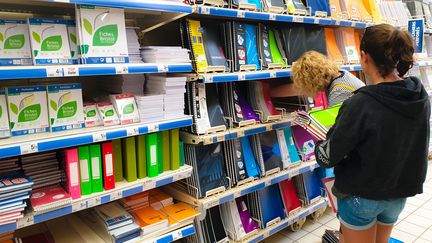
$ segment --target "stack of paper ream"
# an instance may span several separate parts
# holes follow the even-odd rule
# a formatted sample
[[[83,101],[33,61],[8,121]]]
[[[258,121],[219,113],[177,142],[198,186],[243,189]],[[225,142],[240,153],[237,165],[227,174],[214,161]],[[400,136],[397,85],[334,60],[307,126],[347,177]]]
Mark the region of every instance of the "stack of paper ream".
[[[141,49],[141,54],[142,58],[145,63],[190,63],[189,50],[180,47],[174,46],[146,46]]]
[[[131,94],[142,95],[144,91],[144,87],[145,79],[144,75],[140,74],[133,74],[129,75],[119,75],[112,77],[112,80],[106,80],[106,82],[101,82],[99,88],[109,93],[114,94],[128,93]]]
[[[147,122],[160,121],[164,119],[164,95],[162,94],[147,94],[143,95],[136,95],[135,98],[137,104],[141,122]]]
[[[127,28],[126,29],[126,33],[128,49],[129,57],[129,62],[132,63],[141,63],[143,62],[141,57],[140,50],[140,45],[138,41],[138,36],[136,32],[135,28],[131,28],[129,27]]]
[[[0,162],[0,174],[4,174],[5,173],[17,171],[21,169],[18,162],[18,158],[16,156],[15,158],[11,158],[1,159]]]
[[[34,183],[33,188],[34,189],[56,185],[60,184],[63,174],[63,173],[59,166],[59,161],[58,163],[56,152],[49,152],[47,153],[37,154],[25,156],[21,158],[21,164],[24,174],[32,179]]]
[[[186,83],[186,77],[173,77],[161,75],[149,75],[146,86],[146,93],[153,93],[164,94],[164,119],[175,119],[184,116],[184,94],[186,91],[185,87]]]

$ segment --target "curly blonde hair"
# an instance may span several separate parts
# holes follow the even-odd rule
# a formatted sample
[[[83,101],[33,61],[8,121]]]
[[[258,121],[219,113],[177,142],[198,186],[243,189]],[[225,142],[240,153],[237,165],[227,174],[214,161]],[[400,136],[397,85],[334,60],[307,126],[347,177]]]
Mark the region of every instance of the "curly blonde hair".
[[[314,51],[309,51],[304,54],[294,63],[292,67],[293,77],[294,86],[299,90],[306,95],[310,97],[316,97],[317,93],[325,90],[328,85],[332,79],[336,78],[339,74],[339,68],[337,64],[333,61],[329,59],[321,53]]]

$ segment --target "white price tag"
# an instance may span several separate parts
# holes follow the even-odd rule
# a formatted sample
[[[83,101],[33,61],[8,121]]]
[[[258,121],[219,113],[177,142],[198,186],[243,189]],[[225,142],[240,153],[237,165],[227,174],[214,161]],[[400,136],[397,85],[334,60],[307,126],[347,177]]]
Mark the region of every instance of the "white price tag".
[[[47,77],[62,77],[63,75],[63,69],[60,67],[47,67],[46,69]]]
[[[155,188],[156,186],[156,181],[152,179],[144,181],[143,187],[144,191]]]
[[[148,131],[149,133],[158,132],[159,130],[159,125],[157,124],[152,124],[148,125]]]
[[[169,71],[168,65],[166,64],[158,64],[158,72],[164,72],[164,73]]]
[[[234,198],[238,198],[241,197],[241,191],[239,190],[240,191],[236,191],[234,194]]]
[[[27,215],[17,221],[16,226],[17,224],[17,229],[26,227],[34,224],[34,219],[33,215]]]
[[[101,204],[101,198],[97,197],[98,198],[92,198],[87,201],[87,208],[89,208],[97,206]]]
[[[270,78],[276,78],[276,71],[270,71]]]
[[[127,128],[127,136],[134,136],[139,135],[139,131],[138,127],[133,127],[131,128]]]
[[[122,198],[122,192],[120,191],[116,191],[118,192],[114,192],[110,194],[110,201],[114,201],[119,199]]]
[[[79,76],[79,70],[77,66],[71,66],[69,67],[64,67],[63,70],[63,74],[65,77],[72,76]]]
[[[320,22],[320,18],[315,18],[314,20],[314,24],[319,24]]]
[[[101,133],[97,133],[93,134],[93,142],[99,142],[104,141],[108,138],[106,138],[106,133],[104,132],[99,132]]]
[[[225,141],[225,136],[223,135],[219,135],[221,136],[217,136],[217,140],[218,142],[222,142]]]
[[[243,130],[239,130],[241,131],[237,131],[237,137],[239,138],[240,137],[244,137],[245,135],[245,131]]]
[[[352,22],[351,25],[353,27],[357,26],[356,25],[356,22]]]
[[[72,204],[72,212],[74,212],[86,209],[87,207],[86,201],[79,201],[81,202],[76,202]]]
[[[21,155],[32,153],[34,153],[38,152],[38,144],[35,142],[31,143],[29,143],[21,144],[20,147]]]
[[[265,180],[265,186],[267,187],[271,185],[271,180],[267,180],[266,182]]]
[[[116,67],[116,74],[128,74],[128,66],[126,65],[118,65],[114,66]]]
[[[238,77],[239,79],[239,80],[243,81],[246,80],[246,74],[244,73],[240,73]]]
[[[276,19],[276,14],[272,13],[270,13],[269,16],[269,20],[275,21]]]
[[[304,18],[300,16],[294,16],[293,18],[293,22],[302,23],[304,22]]]
[[[173,181],[178,181],[184,178],[183,174],[179,173],[177,175],[176,173],[173,177]]]
[[[177,231],[172,234],[173,240],[174,241],[178,240],[182,238],[183,238],[183,236],[181,230]]]
[[[202,6],[201,9],[201,14],[210,14],[210,8],[205,6]]]
[[[238,18],[245,18],[245,11],[241,10],[238,10],[237,15]]]
[[[219,200],[217,199],[212,201],[211,201],[207,203],[207,207],[204,208],[211,208],[218,205],[219,204]]]

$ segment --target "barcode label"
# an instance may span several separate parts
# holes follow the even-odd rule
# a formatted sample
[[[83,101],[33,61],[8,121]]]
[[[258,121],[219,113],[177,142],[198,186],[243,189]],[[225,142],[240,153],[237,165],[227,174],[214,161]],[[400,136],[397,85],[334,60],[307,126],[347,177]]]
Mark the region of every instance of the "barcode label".
[[[237,13],[237,17],[240,18],[244,18],[245,16],[245,11],[241,10],[240,9]]]
[[[276,20],[276,14],[270,13],[269,16],[269,20],[274,20],[272,21]]]
[[[152,125],[148,125],[148,131],[149,133],[158,132],[159,130],[159,125],[157,124],[150,124]]]
[[[93,142],[98,142],[105,141],[106,139],[106,133],[102,132],[101,133],[97,133],[93,134]]]
[[[128,128],[127,131],[127,136],[135,136],[139,134],[139,132],[138,127],[133,127],[135,128]]]
[[[168,65],[164,64],[158,64],[158,72],[168,72]]]
[[[71,67],[64,67],[63,69],[63,73],[65,77],[72,76],[79,76],[79,71],[78,67],[74,66],[69,66]]]
[[[315,18],[314,21],[315,24],[319,24],[320,22],[320,18]]]
[[[17,221],[16,225],[17,229],[26,227],[34,224],[34,219],[33,215],[28,215],[26,216],[25,216]]]
[[[205,6],[202,6],[201,9],[201,14],[210,14],[210,8]]]
[[[300,16],[294,16],[293,18],[293,22],[301,23],[304,22],[304,18]]]
[[[63,71],[61,67],[47,67],[46,69],[47,77],[59,77],[63,76]]]
[[[124,63],[125,62],[125,58],[121,57],[118,57],[113,59],[114,61],[114,63]]]
[[[128,74],[128,66],[126,65],[117,65],[116,68],[116,74]]]
[[[82,202],[76,202],[72,204],[72,212],[80,211],[81,210],[86,209],[87,204],[86,203],[85,201],[80,201]]]

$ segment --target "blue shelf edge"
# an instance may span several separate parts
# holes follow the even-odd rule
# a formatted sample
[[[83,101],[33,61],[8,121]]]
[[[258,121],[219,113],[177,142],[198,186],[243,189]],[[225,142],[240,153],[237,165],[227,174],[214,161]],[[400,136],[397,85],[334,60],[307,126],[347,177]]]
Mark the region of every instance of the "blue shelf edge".
[[[161,4],[156,1],[142,0],[138,1],[134,0],[124,0],[120,1],[116,0],[69,0],[68,2],[72,4],[92,5],[97,6],[101,6],[119,8],[128,8],[148,10],[155,11],[162,11],[182,13],[192,13],[192,6],[184,4],[183,5],[177,4]]]
[[[106,127],[106,130],[96,131],[89,131],[85,128],[81,129],[82,133],[79,133],[71,135],[60,136],[52,138],[41,139],[41,141],[36,140],[32,143],[37,145],[38,149],[32,153],[48,151],[70,147],[112,140],[126,137],[139,135],[178,128],[184,127],[192,125],[192,118],[185,115],[185,118],[179,119],[172,121],[163,121],[155,123],[139,123],[124,127],[113,127],[115,128]],[[22,136],[22,140],[17,141],[13,140],[14,144],[9,146],[9,145],[0,145],[0,159],[15,156],[26,154],[22,150],[23,143],[25,143],[25,136]],[[137,127],[137,132],[134,134],[128,135],[128,130],[132,127]],[[100,137],[102,133],[106,139],[97,140],[95,136],[97,133]],[[14,137],[10,138],[6,138],[4,141],[8,139],[14,139]],[[154,125],[152,124],[156,124],[155,127],[149,127]]]

